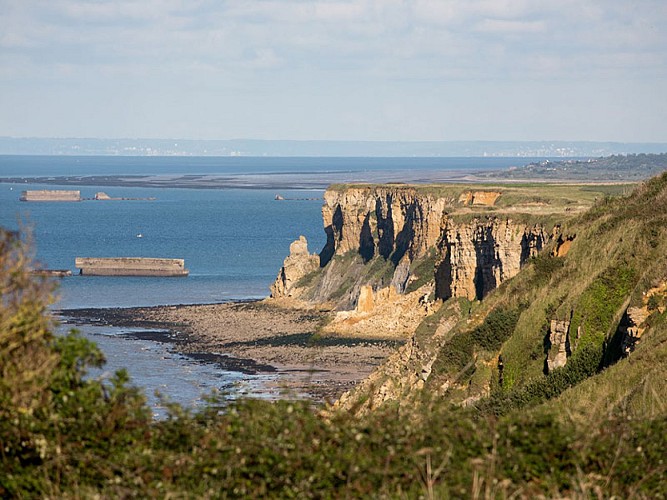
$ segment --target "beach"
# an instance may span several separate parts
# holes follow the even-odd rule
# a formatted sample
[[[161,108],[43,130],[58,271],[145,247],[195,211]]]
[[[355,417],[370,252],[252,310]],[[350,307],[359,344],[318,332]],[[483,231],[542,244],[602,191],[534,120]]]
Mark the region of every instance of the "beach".
[[[266,384],[265,391],[275,393],[276,387],[280,388],[285,396],[304,397],[317,402],[333,401],[366,377],[401,344],[397,340],[325,336],[318,333],[319,328],[328,320],[328,311],[305,307],[284,306],[271,300],[199,305],[182,305],[133,308],[76,309],[59,311],[64,322],[72,325],[91,324],[133,328],[133,337],[169,343],[172,350],[200,362],[217,364],[223,369],[248,374],[265,373],[274,375]]]

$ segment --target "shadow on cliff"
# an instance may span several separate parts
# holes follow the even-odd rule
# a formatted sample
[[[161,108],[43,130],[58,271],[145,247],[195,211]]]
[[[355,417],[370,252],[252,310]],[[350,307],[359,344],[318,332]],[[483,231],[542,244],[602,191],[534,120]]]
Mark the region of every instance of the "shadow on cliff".
[[[359,239],[359,253],[365,263],[369,262],[375,255],[375,244],[370,225],[370,213],[367,213],[364,219]]]
[[[492,230],[492,226],[478,228],[478,237],[474,239],[474,246],[476,259],[474,283],[476,299],[480,300],[498,285],[494,270],[498,269],[501,276],[503,264],[496,252],[496,245]]]
[[[394,265],[395,268],[407,252],[414,237],[414,220],[416,211],[415,204],[408,206],[405,216],[405,222],[400,232],[396,235],[395,242],[395,249],[390,258]]]
[[[325,227],[325,233],[327,237],[326,243],[319,255],[320,261],[320,268],[324,267],[332,260],[336,247],[336,234],[342,234],[343,218],[342,210],[340,206],[337,206],[332,218],[332,224]]]
[[[382,209],[383,206],[380,199],[376,199],[376,209],[378,241],[378,252],[386,261],[394,250],[395,235],[394,232],[394,226],[391,199],[390,197],[387,203],[387,216],[383,218]]]

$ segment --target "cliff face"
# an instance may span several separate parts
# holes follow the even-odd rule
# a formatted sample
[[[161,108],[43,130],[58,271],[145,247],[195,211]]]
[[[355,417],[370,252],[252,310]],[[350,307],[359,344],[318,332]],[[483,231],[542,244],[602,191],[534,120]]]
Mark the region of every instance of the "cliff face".
[[[515,222],[506,216],[493,215],[477,216],[471,210],[473,196],[433,194],[407,186],[368,186],[326,191],[322,211],[327,242],[320,255],[320,266],[324,268],[321,279],[310,296],[314,301],[326,301],[343,286],[345,272],[337,261],[351,255],[358,255],[364,264],[380,257],[393,266],[386,282],[372,282],[371,277],[363,277],[364,266],[358,265],[355,273],[359,279],[348,275],[347,281],[353,283],[345,297],[347,308],[354,307],[362,285],[371,284],[375,289],[390,285],[402,294],[411,282],[419,278],[435,282],[435,298],[464,297],[470,299],[480,299],[504,281],[516,275],[524,263],[544,246],[551,234],[541,226]],[[483,200],[485,208],[492,206],[502,193],[474,192],[474,199]],[[422,272],[431,276],[416,276],[414,272],[415,263],[422,262],[431,258],[430,268]],[[456,222],[456,210],[465,211],[467,222]]]
[[[452,402],[499,414],[547,401],[558,403],[558,399],[592,417],[591,408],[654,415],[655,405],[643,402],[650,383],[652,394],[666,394],[663,361],[654,368],[656,350],[664,346],[667,320],[667,178],[666,173],[620,199],[591,198],[590,186],[499,187],[493,192],[455,185],[334,188],[326,193],[323,215],[328,242],[319,256],[319,268],[298,281],[299,299],[329,303],[332,313],[322,333],[358,338],[398,338],[407,340],[368,380],[343,396],[337,405],[355,411],[365,412],[389,400],[401,400],[424,391]],[[580,391],[574,385],[586,384],[593,374],[596,378]],[[600,381],[607,387],[598,392]],[[472,300],[446,300],[459,297]]]
[[[492,219],[476,219],[466,224],[458,224],[448,221],[445,226],[438,244],[438,259],[435,270],[436,297],[442,299],[453,297],[464,297],[471,300],[482,298],[504,281],[516,275],[528,258],[537,254],[548,240],[549,236],[540,225],[528,226],[516,223],[509,219],[492,218]]]
[[[434,247],[440,237],[445,217],[445,209],[449,200],[420,194],[413,188],[405,187],[365,187],[361,188],[350,188],[343,191],[330,190],[325,193],[322,212],[327,239],[327,243],[321,254],[323,266],[335,255],[342,255],[350,251],[358,252],[366,262],[379,255],[387,259],[391,257],[396,265],[406,254],[411,261],[426,254],[429,248]]]
[[[300,279],[317,269],[319,265],[319,260],[318,256],[309,254],[307,244],[307,240],[303,235],[297,240],[290,245],[290,253],[284,261],[283,266],[280,270],[275,282],[270,288],[272,298],[279,298],[290,297],[299,291],[296,286]]]

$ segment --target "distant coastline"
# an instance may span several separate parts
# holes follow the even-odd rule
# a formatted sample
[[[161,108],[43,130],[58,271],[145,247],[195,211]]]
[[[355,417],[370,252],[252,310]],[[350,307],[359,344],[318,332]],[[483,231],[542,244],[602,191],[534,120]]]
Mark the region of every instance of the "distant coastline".
[[[483,140],[461,141],[373,141],[343,140],[269,140],[255,139],[203,140],[178,138],[162,139],[140,138],[64,138],[8,137],[0,137],[0,154],[21,155],[59,155],[150,156],[161,156],[292,157],[476,157],[576,157],[589,156],[596,157],[617,154],[644,153],[658,153],[667,151],[667,143],[646,143],[599,141],[495,141]]]

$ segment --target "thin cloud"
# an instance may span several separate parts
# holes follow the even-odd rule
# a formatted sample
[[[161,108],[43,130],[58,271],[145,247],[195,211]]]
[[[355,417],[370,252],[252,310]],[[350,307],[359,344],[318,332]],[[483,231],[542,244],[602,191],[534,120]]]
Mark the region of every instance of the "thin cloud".
[[[122,87],[128,103],[146,107],[157,100],[154,89],[168,101],[192,101],[203,112],[232,109],[243,101],[245,110],[259,105],[254,93],[258,88],[265,99],[255,113],[270,112],[277,101],[304,102],[300,109],[320,109],[321,134],[332,132],[339,125],[346,134],[351,126],[379,128],[372,133],[379,137],[386,124],[373,118],[383,113],[395,120],[391,134],[398,134],[402,117],[423,113],[436,119],[452,107],[451,85],[456,84],[456,124],[468,118],[470,131],[485,120],[464,117],[466,108],[479,109],[480,93],[490,96],[484,85],[518,89],[515,100],[502,104],[509,109],[527,105],[520,95],[534,95],[537,103],[553,80],[595,83],[645,81],[648,88],[659,88],[667,70],[667,3],[663,0],[559,0],[261,0],[0,0],[0,98],[7,109],[21,110],[12,103],[49,97],[57,83],[62,92],[48,102],[78,107],[77,91],[95,93],[87,102],[97,102],[106,89]],[[0,124],[0,133],[12,133],[11,116],[5,113]],[[489,97],[484,102],[485,113],[501,106]],[[249,120],[242,132],[248,136],[258,120]],[[384,101],[414,102],[414,114],[406,103],[387,105]],[[420,130],[429,130],[427,116],[420,118]],[[304,112],[291,125],[297,131]],[[439,127],[443,134],[456,128]],[[101,107],[89,116],[107,112]],[[308,131],[316,125],[303,125]]]
[[[475,30],[484,33],[490,33],[508,35],[515,35],[520,36],[530,34],[544,33],[547,28],[547,24],[543,21],[523,21],[494,19],[485,19],[475,25]]]

